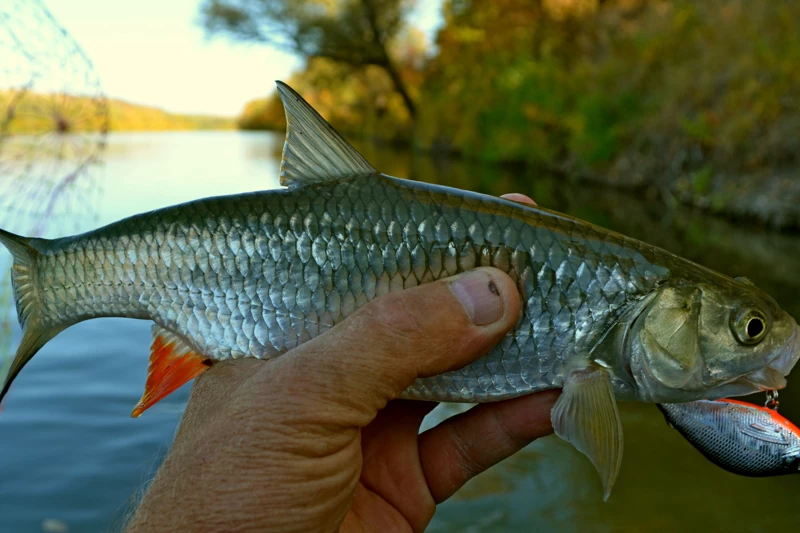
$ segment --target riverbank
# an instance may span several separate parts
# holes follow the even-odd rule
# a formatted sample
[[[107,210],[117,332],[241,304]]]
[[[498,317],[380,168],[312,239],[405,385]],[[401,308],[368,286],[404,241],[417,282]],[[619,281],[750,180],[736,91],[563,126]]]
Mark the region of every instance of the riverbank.
[[[114,132],[147,131],[216,130],[235,129],[236,123],[232,117],[181,114],[171,113],[159,108],[101,97],[80,96],[57,93],[52,94],[21,91],[0,90],[0,137],[7,135],[30,134],[116,131]]]

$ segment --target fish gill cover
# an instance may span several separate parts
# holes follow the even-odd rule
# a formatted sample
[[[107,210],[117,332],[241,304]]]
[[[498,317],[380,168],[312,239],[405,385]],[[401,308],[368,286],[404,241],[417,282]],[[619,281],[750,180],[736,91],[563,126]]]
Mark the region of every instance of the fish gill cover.
[[[97,165],[104,151],[109,120],[108,103],[92,63],[78,44],[38,0],[10,0],[0,4],[0,225],[13,231],[33,236],[78,231],[77,226],[96,210],[102,191]],[[0,376],[5,375],[11,356],[11,326],[15,321],[10,291],[8,258],[4,255],[0,265],[0,340]]]

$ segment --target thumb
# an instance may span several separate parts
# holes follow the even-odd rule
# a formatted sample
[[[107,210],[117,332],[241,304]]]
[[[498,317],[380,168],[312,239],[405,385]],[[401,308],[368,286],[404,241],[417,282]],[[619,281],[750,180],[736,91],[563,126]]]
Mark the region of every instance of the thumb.
[[[395,398],[417,378],[435,375],[462,367],[486,353],[517,321],[520,309],[520,298],[514,281],[502,271],[492,268],[480,268],[457,276],[385,295],[367,304],[334,328],[297,348],[293,357],[285,359],[293,380],[293,392],[318,398],[327,408],[337,404],[356,417],[348,423],[365,426],[388,401]],[[442,392],[457,385],[441,381]]]

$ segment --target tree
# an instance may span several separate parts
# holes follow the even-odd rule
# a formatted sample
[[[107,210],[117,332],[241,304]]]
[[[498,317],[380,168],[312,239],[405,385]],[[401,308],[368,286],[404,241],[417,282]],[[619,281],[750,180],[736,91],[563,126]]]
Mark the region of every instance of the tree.
[[[413,0],[205,0],[201,7],[201,19],[206,31],[212,34],[225,34],[239,40],[266,43],[309,58],[320,57],[356,67],[375,65],[386,71],[395,89],[401,96],[412,120],[415,115],[415,107],[390,51],[392,42],[403,28],[406,14]]]

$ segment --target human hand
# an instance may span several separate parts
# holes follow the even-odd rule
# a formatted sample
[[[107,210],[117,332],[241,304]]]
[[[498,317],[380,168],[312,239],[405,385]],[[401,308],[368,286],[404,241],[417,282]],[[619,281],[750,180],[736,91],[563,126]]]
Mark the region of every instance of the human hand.
[[[518,316],[520,303],[515,283],[498,269],[483,268],[452,278],[384,296],[363,307],[333,329],[270,362],[247,359],[216,364],[197,379],[173,448],[131,521],[128,531],[423,531],[433,515],[436,504],[448,498],[470,478],[512,454],[536,438],[551,433],[549,415],[558,391],[549,391],[503,402],[479,405],[419,435],[420,424],[435,403],[395,399],[416,377],[434,375],[466,365],[487,351],[512,327]],[[507,195],[512,201],[530,200],[520,195]]]

